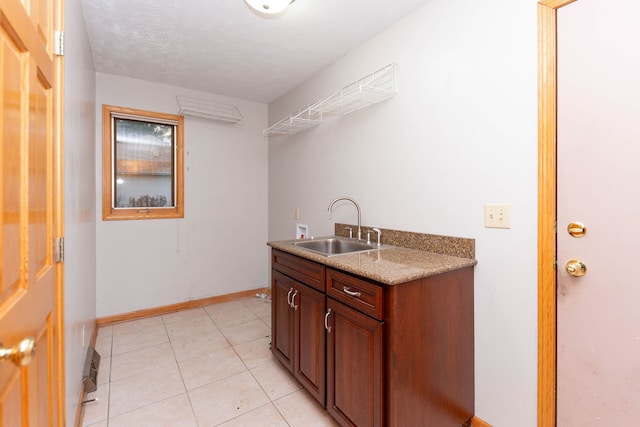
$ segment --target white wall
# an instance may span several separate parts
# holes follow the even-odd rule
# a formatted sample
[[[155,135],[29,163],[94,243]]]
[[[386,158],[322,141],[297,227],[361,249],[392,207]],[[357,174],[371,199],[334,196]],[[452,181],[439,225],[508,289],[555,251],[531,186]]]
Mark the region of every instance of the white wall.
[[[262,131],[267,125],[267,104],[223,97],[145,81],[98,73],[96,85],[96,148],[99,152],[101,144],[101,107],[106,104],[173,114],[177,113],[176,94],[236,105],[244,116],[245,124],[231,125],[189,117],[185,117],[185,219],[119,221],[101,221],[101,156],[96,156],[97,302],[97,318],[267,286],[267,262],[267,143],[263,140]]]
[[[398,94],[392,99],[344,117],[328,118],[319,126],[291,136],[272,137],[269,142],[269,240],[293,238],[296,221],[310,225],[309,235],[332,234],[334,222],[356,222],[356,211],[350,204],[336,208],[331,216],[325,211],[332,198],[350,194],[361,204],[363,224],[403,230],[476,238],[475,318],[476,415],[496,427],[536,426],[537,396],[537,64],[536,1],[434,0],[355,50],[269,106],[269,124],[391,62],[398,63]],[[487,203],[511,203],[513,225],[509,231],[483,228],[483,205]],[[300,221],[294,220],[294,208],[300,208]]]
[[[65,5],[65,42],[64,147],[65,257],[64,278],[66,394],[66,408],[67,425],[72,425],[76,414],[82,383],[82,372],[90,337],[95,324],[96,300],[95,276],[96,272],[95,191],[95,73],[80,0],[66,0]],[[83,328],[86,335],[83,341]]]

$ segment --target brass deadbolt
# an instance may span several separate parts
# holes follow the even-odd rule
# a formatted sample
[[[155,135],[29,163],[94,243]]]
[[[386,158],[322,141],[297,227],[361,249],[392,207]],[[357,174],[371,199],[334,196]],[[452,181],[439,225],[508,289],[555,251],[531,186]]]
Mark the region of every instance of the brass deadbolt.
[[[582,237],[586,234],[587,230],[586,226],[582,223],[578,222],[572,222],[568,225],[567,229],[568,233],[572,236],[576,238],[578,238]]]

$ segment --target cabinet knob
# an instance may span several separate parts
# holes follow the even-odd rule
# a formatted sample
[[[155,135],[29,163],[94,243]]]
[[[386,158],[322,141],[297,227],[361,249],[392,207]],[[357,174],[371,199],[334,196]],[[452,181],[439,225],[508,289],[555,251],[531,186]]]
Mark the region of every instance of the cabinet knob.
[[[298,306],[299,305],[295,305],[295,297],[297,296],[298,292],[298,290],[296,290],[292,296],[291,299],[291,308],[294,308],[292,309],[297,310]]]

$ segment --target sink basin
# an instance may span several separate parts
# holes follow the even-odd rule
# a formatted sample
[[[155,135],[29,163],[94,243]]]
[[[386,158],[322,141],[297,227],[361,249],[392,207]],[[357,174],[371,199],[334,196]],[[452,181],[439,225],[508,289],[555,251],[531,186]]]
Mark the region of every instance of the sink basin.
[[[307,240],[292,243],[297,247],[303,248],[327,256],[337,255],[377,249],[383,249],[375,244],[370,244],[360,241],[346,239],[332,238],[325,238],[327,239]]]

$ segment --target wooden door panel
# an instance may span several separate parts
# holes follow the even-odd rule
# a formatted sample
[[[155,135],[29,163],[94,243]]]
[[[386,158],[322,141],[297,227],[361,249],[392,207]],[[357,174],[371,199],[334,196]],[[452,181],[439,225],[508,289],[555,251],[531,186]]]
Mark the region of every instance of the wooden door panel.
[[[45,0],[32,0],[31,2],[32,8],[30,12],[31,17],[39,35],[43,43],[47,46],[47,50],[51,52],[52,37],[53,33],[52,26],[52,2]]]
[[[36,351],[31,362],[19,368],[10,360],[0,361],[0,427],[61,426],[65,424],[61,341],[63,326],[59,317],[61,310],[61,275],[53,255],[55,237],[61,234],[62,214],[61,195],[56,193],[62,172],[58,167],[60,124],[62,115],[56,113],[61,64],[54,58],[52,50],[54,15],[63,12],[58,0],[36,0],[22,2],[18,0],[2,0],[0,8],[0,163],[2,170],[0,177],[0,338],[5,348],[13,347],[29,336],[35,340]]]
[[[0,61],[2,68],[1,129],[2,153],[2,194],[0,200],[2,207],[2,222],[0,231],[2,243],[2,276],[0,280],[0,312],[6,310],[5,306],[16,297],[19,289],[25,285],[25,271],[21,271],[20,266],[23,253],[20,237],[20,227],[21,192],[13,190],[21,187],[21,128],[15,124],[20,122],[22,104],[21,87],[21,76],[26,72],[27,62],[15,38],[9,32],[5,25],[2,25],[2,46],[0,52]]]
[[[272,322],[273,326],[272,341],[272,350],[275,356],[291,371],[293,371],[293,315],[288,300],[288,296],[294,285],[294,281],[290,278],[272,269],[272,283],[273,301]]]
[[[324,327],[325,299],[325,294],[297,282],[295,289],[298,291],[295,298],[295,338],[294,375],[320,404],[325,406],[325,331]]]
[[[327,409],[342,426],[356,426],[379,427],[384,424],[383,413],[383,368],[382,364],[383,354],[383,323],[378,321],[332,299],[327,297],[327,309],[331,311],[331,331],[327,335]]]
[[[18,309],[9,311],[2,319],[1,326],[9,325],[1,329],[4,347],[9,347],[18,344],[22,338],[29,336],[34,337],[36,342],[36,350],[33,360],[26,366],[19,368],[9,361],[5,361],[0,364],[0,405],[7,408],[7,413],[16,412],[27,420],[25,426],[55,426],[59,410],[56,383],[59,379],[56,361],[58,354],[57,340],[55,328],[56,321],[55,304],[55,288],[45,283],[38,283],[23,295],[17,305]],[[27,397],[16,406],[12,396],[16,389],[9,378],[17,374],[20,385],[20,397]],[[24,424],[0,424],[0,427],[19,426]],[[25,320],[22,309],[28,314],[29,318]],[[5,417],[4,411],[0,410],[0,416]],[[10,382],[5,384],[5,379]]]
[[[23,371],[17,367],[12,366],[8,369],[4,369],[0,370],[0,402],[0,425],[5,426],[22,426],[22,411],[12,411],[11,408],[20,407],[22,398]]]
[[[52,325],[53,314],[49,314],[44,321],[44,327],[41,329],[36,338],[37,351],[33,361],[26,368],[28,381],[29,405],[29,420],[31,425],[49,425],[54,418],[55,410],[54,401],[50,398],[54,396],[53,389],[53,371],[54,367],[50,365],[50,361],[53,360],[54,344]],[[46,389],[46,393],[41,392]]]
[[[44,275],[52,266],[53,235],[52,224],[53,205],[52,200],[52,186],[53,178],[52,173],[51,130],[52,104],[51,86],[33,63],[32,63],[30,84],[33,89],[30,101],[30,126],[28,155],[29,159],[29,198],[28,202],[29,210],[29,240],[30,264],[29,273],[35,275],[36,280]]]

